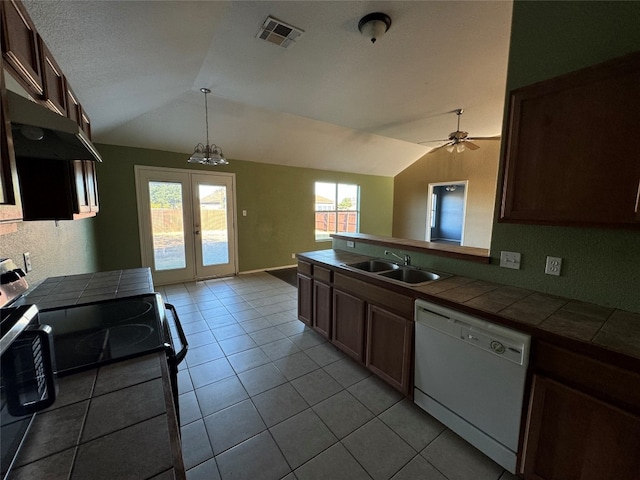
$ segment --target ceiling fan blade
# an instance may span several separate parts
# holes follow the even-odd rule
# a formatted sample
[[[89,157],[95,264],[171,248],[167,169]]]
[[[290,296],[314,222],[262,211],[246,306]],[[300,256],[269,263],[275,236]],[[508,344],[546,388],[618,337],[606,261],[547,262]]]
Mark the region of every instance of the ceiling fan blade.
[[[499,134],[498,136],[486,137],[467,137],[467,140],[500,140],[501,138],[501,136]]]
[[[434,140],[418,142],[417,143],[421,145],[428,143],[434,143],[447,142],[450,140],[448,139],[442,139],[438,140]]]
[[[476,150],[480,148],[479,146],[467,140],[467,141],[464,142],[464,145],[467,149],[472,150]]]

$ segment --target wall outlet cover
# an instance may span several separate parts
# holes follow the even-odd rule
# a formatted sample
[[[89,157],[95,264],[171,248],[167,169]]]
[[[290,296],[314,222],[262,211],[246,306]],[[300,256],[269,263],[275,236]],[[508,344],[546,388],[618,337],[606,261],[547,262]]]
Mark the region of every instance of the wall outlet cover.
[[[521,255],[519,252],[515,252],[501,251],[500,262],[500,267],[514,269],[520,269]]]
[[[347,246],[347,247],[351,248],[355,248],[355,242],[353,241],[348,241],[346,242]]]
[[[561,276],[562,258],[556,257],[547,256],[546,259],[545,274],[557,276]]]

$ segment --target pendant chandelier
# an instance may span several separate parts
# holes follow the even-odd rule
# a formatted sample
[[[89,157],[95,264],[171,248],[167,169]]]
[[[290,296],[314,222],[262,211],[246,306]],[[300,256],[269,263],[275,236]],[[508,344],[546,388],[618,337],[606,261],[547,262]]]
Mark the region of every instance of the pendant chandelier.
[[[188,162],[191,163],[198,163],[206,165],[211,165],[215,166],[220,165],[228,165],[229,162],[226,159],[220,147],[214,144],[209,145],[208,107],[207,109],[207,95],[212,91],[207,88],[202,88],[199,90],[205,94],[205,111],[206,133],[206,145],[199,143],[195,146],[193,154],[189,157]]]

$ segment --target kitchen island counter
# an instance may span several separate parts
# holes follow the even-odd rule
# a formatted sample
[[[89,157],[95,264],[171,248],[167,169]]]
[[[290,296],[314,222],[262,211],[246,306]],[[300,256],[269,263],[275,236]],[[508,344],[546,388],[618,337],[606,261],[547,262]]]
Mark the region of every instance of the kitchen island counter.
[[[397,291],[463,311],[530,334],[540,339],[548,340],[570,349],[640,370],[640,314],[546,294],[523,288],[508,286],[492,282],[456,275],[420,286],[401,285],[364,272],[358,272],[344,265],[367,260],[373,257],[335,249],[298,253],[300,260],[331,267],[340,273]]]
[[[168,370],[164,353],[155,353],[89,370],[59,379],[59,393],[54,405],[36,415],[9,477],[10,480],[18,480],[39,478],[56,479],[167,479],[185,479],[185,474],[180,445],[178,425],[172,397]]]

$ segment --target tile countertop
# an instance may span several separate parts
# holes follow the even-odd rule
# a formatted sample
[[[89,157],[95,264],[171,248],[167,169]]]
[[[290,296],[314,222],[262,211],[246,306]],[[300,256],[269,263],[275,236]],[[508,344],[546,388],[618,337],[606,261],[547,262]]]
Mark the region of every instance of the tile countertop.
[[[59,394],[53,406],[37,414],[9,476],[9,480],[18,480],[39,478],[56,479],[133,479],[146,478],[154,480],[185,479],[178,431],[178,426],[171,395],[167,365],[163,353],[153,353],[133,359],[104,366],[59,379]]]
[[[37,285],[29,289],[26,295],[15,304],[17,305],[34,303],[40,309],[71,305],[153,292],[154,290],[150,269],[146,268],[139,268],[65,276],[49,277]]]
[[[152,480],[184,479],[185,475],[178,428],[165,353],[154,353],[105,366],[57,379],[59,390],[54,406],[37,414],[8,479],[17,480],[38,478],[57,479],[130,479],[148,478]],[[150,268],[131,269],[48,278],[33,288],[15,305],[35,303],[39,309],[72,305],[154,292]]]
[[[633,357],[635,365],[640,365],[640,314],[633,313],[588,303],[545,294],[530,290],[459,276],[453,276],[419,287],[403,287],[405,291],[413,296],[478,315],[530,334],[535,337],[558,341],[570,347],[587,347],[586,354],[590,348],[595,352],[602,349],[623,355],[621,361],[627,356]],[[371,257],[339,250],[324,250],[298,254],[298,258],[305,259],[343,269],[345,273],[353,275],[353,270],[345,269],[342,264],[365,260]],[[360,277],[372,278],[372,274],[356,273]],[[381,284],[390,282],[380,279]]]

